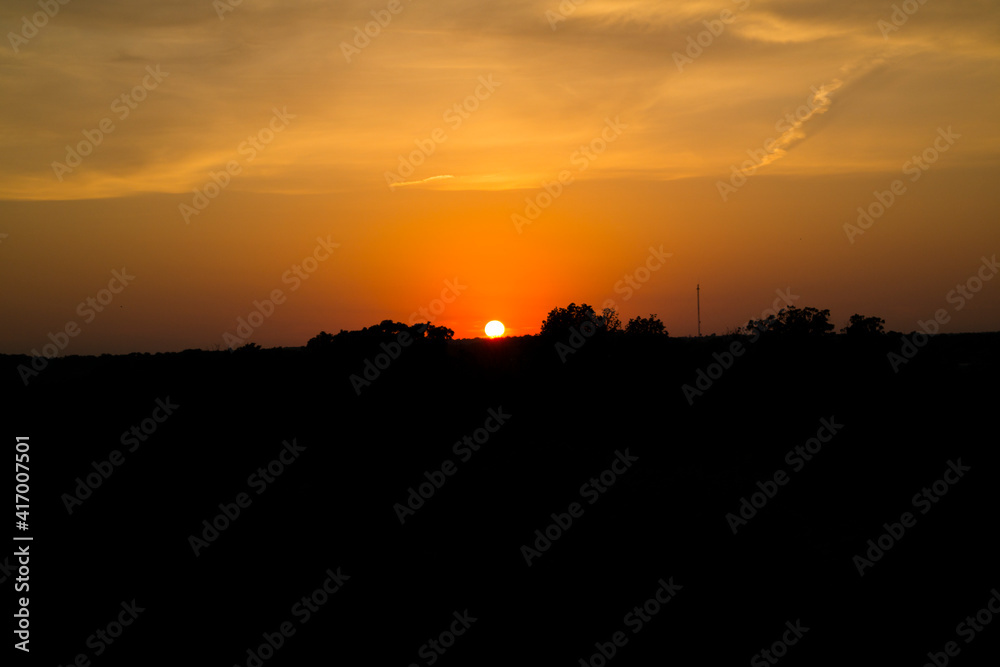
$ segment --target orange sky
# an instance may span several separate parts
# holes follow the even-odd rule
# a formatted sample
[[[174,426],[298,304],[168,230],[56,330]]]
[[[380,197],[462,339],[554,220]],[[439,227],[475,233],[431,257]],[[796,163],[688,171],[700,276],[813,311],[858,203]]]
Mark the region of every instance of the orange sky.
[[[892,3],[724,1],[672,3],[587,0],[563,16],[558,2],[412,3],[402,0],[392,15],[389,2],[244,2],[219,16],[211,2],[66,4],[35,33],[24,27],[36,4],[0,8],[0,27],[13,34],[0,49],[0,278],[3,282],[0,352],[30,352],[73,321],[81,328],[63,354],[213,348],[276,289],[285,298],[249,337],[263,346],[300,345],[320,331],[359,328],[386,318],[406,321],[457,282],[459,292],[432,321],[453,328],[457,337],[478,336],[489,319],[502,319],[509,335],[534,333],[551,307],[613,300],[625,318],[657,312],[673,336],[695,334],[694,285],[702,284],[702,331],[723,333],[770,307],[777,289],[790,288],[800,306],[829,307],[839,327],[855,312],[885,317],[889,328],[908,332],[941,307],[953,312],[945,331],[1000,330],[1000,282],[987,284],[959,311],[947,296],[1000,249],[998,225],[1000,9],[982,2],[927,3],[892,31]],[[862,234],[844,229],[896,182],[900,195]],[[123,267],[136,278],[89,318],[87,306]],[[364,48],[346,48],[374,13],[386,23]],[[319,237],[339,246],[314,265],[298,279],[294,267],[316,251]],[[645,276],[652,249],[671,255],[636,289],[624,289],[626,276]],[[924,154],[926,172],[912,161]]]

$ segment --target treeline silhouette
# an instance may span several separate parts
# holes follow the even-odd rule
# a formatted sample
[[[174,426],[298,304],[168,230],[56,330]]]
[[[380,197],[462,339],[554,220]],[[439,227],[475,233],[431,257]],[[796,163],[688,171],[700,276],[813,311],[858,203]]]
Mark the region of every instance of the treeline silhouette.
[[[670,336],[664,324],[654,312],[647,317],[636,316],[623,323],[617,308],[604,308],[600,315],[589,304],[573,302],[566,307],[553,308],[542,322],[538,336],[545,338],[565,337],[574,333],[589,337],[595,335],[639,337],[650,338]],[[322,331],[307,342],[306,348],[311,351],[331,350],[338,345],[392,341],[405,332],[416,342],[425,341],[439,342],[453,340],[455,331],[446,327],[433,325],[429,322],[411,325],[386,319],[375,325],[352,331],[342,329],[337,335]],[[836,327],[830,322],[830,310],[810,307],[798,308],[794,305],[782,309],[767,317],[748,321],[746,325],[733,329],[728,333],[737,335],[768,334],[796,337],[821,335],[832,333]],[[886,334],[882,318],[854,314],[840,332],[853,337],[870,337]],[[238,350],[260,348],[249,343]]]
[[[568,307],[552,309],[542,323],[540,336],[564,335],[574,329],[579,330],[589,322],[598,331],[613,335],[617,334],[651,336],[668,336],[668,331],[655,313],[647,317],[633,317],[624,326],[616,308],[604,308],[600,316],[586,303],[578,305],[571,303]],[[835,327],[829,320],[830,310],[810,307],[800,308],[792,305],[764,318],[749,321],[746,325],[737,328],[732,332],[739,335],[749,335],[755,332],[791,336],[806,336],[832,333]],[[840,332],[853,336],[870,336],[885,334],[884,319],[854,314]]]
[[[362,344],[374,342],[388,342],[398,339],[402,333],[415,342],[422,341],[439,342],[453,339],[455,331],[446,327],[433,325],[429,322],[410,325],[386,319],[378,324],[358,330],[350,331],[342,329],[338,334],[332,334],[322,331],[307,342],[306,349],[312,351],[321,351],[331,349],[339,344]]]

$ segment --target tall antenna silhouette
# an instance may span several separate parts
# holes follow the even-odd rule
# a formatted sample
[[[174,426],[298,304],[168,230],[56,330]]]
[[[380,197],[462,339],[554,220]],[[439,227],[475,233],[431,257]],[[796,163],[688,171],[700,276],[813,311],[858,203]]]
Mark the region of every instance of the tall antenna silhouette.
[[[698,284],[696,288],[697,296],[697,303],[698,325],[698,336],[701,337],[701,331],[700,324],[701,326],[700,315],[700,284]]]

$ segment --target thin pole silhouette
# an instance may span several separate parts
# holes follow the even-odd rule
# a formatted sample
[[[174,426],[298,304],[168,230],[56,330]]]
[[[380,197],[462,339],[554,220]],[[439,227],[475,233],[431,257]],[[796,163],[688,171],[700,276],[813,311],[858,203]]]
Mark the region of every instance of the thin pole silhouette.
[[[700,284],[698,284],[696,288],[697,296],[697,306],[698,328],[698,336],[701,337],[701,330],[700,325],[701,327],[700,314]]]

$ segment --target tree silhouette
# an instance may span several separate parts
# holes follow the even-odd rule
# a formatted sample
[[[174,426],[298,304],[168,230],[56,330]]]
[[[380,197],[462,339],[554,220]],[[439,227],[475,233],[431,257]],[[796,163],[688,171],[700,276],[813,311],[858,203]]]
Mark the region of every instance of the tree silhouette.
[[[429,322],[410,325],[386,319],[375,325],[357,330],[341,330],[336,336],[323,331],[307,342],[306,349],[313,351],[331,350],[338,343],[352,343],[364,344],[372,342],[390,342],[398,340],[400,335],[405,333],[415,341],[444,341],[453,339],[454,331],[446,327],[433,325]]]
[[[850,319],[848,326],[844,327],[840,332],[853,336],[873,336],[880,335],[885,333],[884,326],[885,322],[884,319],[876,317],[865,317],[859,314],[853,314]]]
[[[746,328],[749,331],[757,330],[762,332],[791,336],[805,336],[820,335],[832,332],[835,328],[833,324],[829,322],[830,313],[828,309],[820,310],[809,307],[801,309],[790,305],[789,308],[780,310],[777,314],[763,319],[749,321]]]
[[[322,330],[319,334],[308,341],[306,346],[307,350],[314,351],[325,349],[331,346],[335,337],[335,336]],[[344,333],[343,329],[340,333]]]
[[[610,333],[619,333],[623,331],[622,323],[616,309],[611,307],[603,309],[601,318],[607,331]]]
[[[625,328],[625,333],[631,335],[660,335],[667,336],[668,334],[663,323],[658,319],[656,314],[651,314],[648,318],[638,317],[630,319]]]
[[[428,323],[426,330],[426,339],[436,341],[452,340],[454,335],[454,331],[447,327],[431,325]]]
[[[373,334],[377,335],[380,334],[387,336],[395,336],[404,331],[408,331],[412,328],[400,322],[395,322],[387,319],[382,321],[376,326],[364,329],[366,331],[371,329]]]
[[[573,302],[566,308],[555,308],[550,311],[541,326],[540,334],[545,335],[564,336],[573,328],[579,329],[586,321],[603,328],[604,323],[601,317],[597,316],[592,307],[584,303],[578,306]]]

